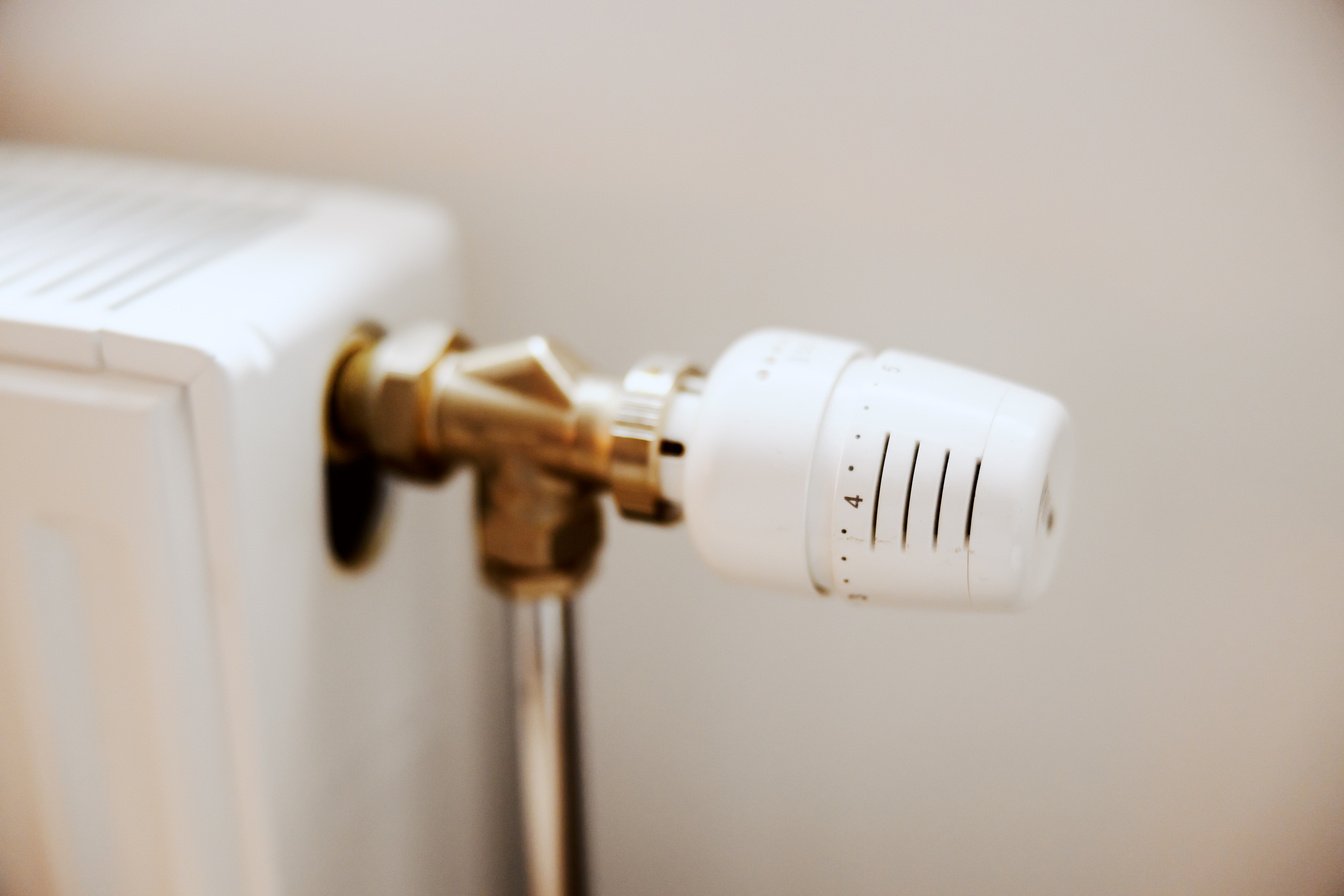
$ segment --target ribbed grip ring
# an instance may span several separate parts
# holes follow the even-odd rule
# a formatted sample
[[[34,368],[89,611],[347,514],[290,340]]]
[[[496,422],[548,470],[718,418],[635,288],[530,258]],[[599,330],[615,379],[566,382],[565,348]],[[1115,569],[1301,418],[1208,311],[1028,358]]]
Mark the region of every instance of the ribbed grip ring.
[[[659,522],[673,521],[680,510],[663,496],[659,472],[659,453],[667,407],[672,396],[682,389],[687,378],[702,376],[702,372],[683,357],[653,354],[635,365],[625,378],[612,423],[611,481],[613,497],[620,512],[626,517]]]

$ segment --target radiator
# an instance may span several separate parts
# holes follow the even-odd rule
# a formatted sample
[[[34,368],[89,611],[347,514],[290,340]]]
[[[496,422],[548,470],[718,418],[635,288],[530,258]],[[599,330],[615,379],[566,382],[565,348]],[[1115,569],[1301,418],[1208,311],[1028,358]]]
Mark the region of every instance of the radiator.
[[[349,570],[332,561],[326,539],[321,395],[341,341],[361,322],[452,318],[458,289],[456,244],[452,222],[434,205],[362,189],[20,145],[0,145],[0,802],[0,894],[33,894],[407,894],[491,892],[508,812],[492,796],[508,763],[506,707],[492,689],[504,642],[493,602],[450,599],[472,589],[470,541],[460,486],[447,499],[400,486],[376,563]]]

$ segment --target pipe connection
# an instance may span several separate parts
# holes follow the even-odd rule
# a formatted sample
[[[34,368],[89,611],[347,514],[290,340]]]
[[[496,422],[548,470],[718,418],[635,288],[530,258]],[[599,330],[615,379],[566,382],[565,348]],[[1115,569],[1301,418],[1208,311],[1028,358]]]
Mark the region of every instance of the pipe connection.
[[[476,348],[458,330],[442,324],[422,324],[391,334],[374,327],[361,328],[337,362],[328,398],[328,441],[331,458],[348,461],[374,459],[391,472],[417,482],[441,482],[462,464],[477,471],[477,526],[485,575],[503,594],[520,598],[573,591],[591,567],[602,536],[596,496],[608,489],[625,517],[659,523],[674,522],[681,513],[669,471],[685,449],[667,430],[676,399],[699,392],[703,373],[683,358],[658,354],[642,360],[620,381],[594,373],[566,349],[543,337]]]

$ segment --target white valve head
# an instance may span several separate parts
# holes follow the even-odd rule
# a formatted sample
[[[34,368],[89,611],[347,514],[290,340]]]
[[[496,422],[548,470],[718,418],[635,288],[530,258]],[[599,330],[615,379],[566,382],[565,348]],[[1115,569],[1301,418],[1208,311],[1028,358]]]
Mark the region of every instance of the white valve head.
[[[1065,409],[1051,397],[980,373],[893,350],[875,354],[857,343],[792,331],[764,330],[740,338],[715,364],[701,393],[672,415],[685,446],[680,498],[694,543],[711,568],[734,580],[863,600],[982,608],[1011,606],[1039,594],[1049,581],[1066,524],[1073,458],[1071,430]]]

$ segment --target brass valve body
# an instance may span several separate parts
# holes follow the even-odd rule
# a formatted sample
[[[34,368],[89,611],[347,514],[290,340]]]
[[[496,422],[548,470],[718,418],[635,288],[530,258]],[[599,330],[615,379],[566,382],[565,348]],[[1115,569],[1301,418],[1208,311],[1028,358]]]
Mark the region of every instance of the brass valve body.
[[[671,522],[679,511],[661,490],[659,449],[668,403],[679,390],[694,388],[700,372],[681,359],[660,356],[641,363],[621,382],[593,373],[571,353],[543,337],[476,349],[453,327],[425,323],[384,337],[377,328],[363,328],[337,366],[329,395],[329,451],[340,457],[375,457],[395,473],[420,482],[440,482],[461,462],[477,469],[477,517],[483,567],[488,578],[506,595],[516,597],[573,590],[589,569],[602,537],[595,494],[609,488],[622,515],[653,522]]]

